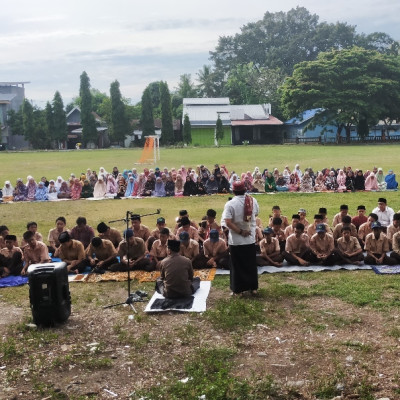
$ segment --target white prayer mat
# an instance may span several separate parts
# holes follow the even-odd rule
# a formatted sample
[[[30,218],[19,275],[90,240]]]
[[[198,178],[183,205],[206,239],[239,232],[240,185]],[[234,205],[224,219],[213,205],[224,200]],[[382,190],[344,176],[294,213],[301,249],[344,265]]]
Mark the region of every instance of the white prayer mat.
[[[148,303],[144,311],[147,312],[162,312],[169,311],[192,312],[202,312],[206,311],[206,301],[209,294],[210,289],[211,285],[211,281],[201,281],[200,286],[193,296],[194,298],[193,303],[190,309],[175,308],[171,308],[163,309],[159,308],[153,309],[151,308],[154,302],[158,299],[166,299],[162,295],[157,292],[156,291]]]
[[[368,265],[361,265],[359,266],[350,264],[348,265],[337,265],[331,266],[313,265],[305,267],[297,266],[284,266],[280,267],[270,266],[266,266],[258,267],[258,274],[260,275],[266,273],[293,272],[312,272],[331,271],[342,270],[340,269],[349,270],[370,270],[373,268]],[[216,271],[216,275],[230,275],[230,270],[217,269]]]

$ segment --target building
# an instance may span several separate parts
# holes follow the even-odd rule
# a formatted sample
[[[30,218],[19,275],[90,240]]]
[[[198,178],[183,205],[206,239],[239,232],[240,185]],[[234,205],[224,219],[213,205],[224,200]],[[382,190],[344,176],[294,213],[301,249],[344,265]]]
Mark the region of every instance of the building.
[[[8,149],[15,149],[28,148],[29,144],[22,135],[13,135],[11,129],[7,124],[8,116],[8,112],[12,110],[18,112],[25,98],[25,84],[29,83],[31,82],[0,82],[0,114],[1,136],[0,134],[1,141],[1,145]]]
[[[219,115],[224,128],[224,137],[219,144],[232,144],[236,145],[247,144],[275,144],[283,142],[283,137],[281,131],[282,122],[271,115],[271,108],[270,104],[255,105],[230,105],[229,98],[185,98],[183,101],[183,117],[188,114],[191,125],[192,145],[204,145],[206,146],[215,145],[215,126]]]

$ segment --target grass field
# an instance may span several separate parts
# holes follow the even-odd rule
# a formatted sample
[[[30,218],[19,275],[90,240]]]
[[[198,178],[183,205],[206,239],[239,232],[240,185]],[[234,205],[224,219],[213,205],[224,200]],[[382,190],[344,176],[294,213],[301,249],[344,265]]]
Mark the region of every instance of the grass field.
[[[70,284],[73,313],[66,324],[50,329],[32,329],[25,325],[31,322],[28,286],[0,289],[0,399],[90,399],[113,398],[106,390],[117,394],[118,398],[147,399],[275,399],[331,399],[335,398],[372,400],[385,397],[395,399],[400,397],[400,370],[398,363],[400,332],[400,275],[381,276],[369,271],[339,271],[323,273],[284,273],[263,275],[259,277],[260,295],[256,298],[229,298],[229,276],[217,276],[213,282],[205,314],[143,314],[144,304],[137,304],[138,313],[133,318],[129,306],[103,310],[102,306],[126,300],[126,283]],[[239,172],[259,168],[299,164],[314,167],[350,165],[354,168],[370,169],[374,165],[398,170],[398,146],[321,147],[293,146],[247,146],[230,148],[162,149],[160,167],[222,163]],[[171,228],[179,210],[185,208],[198,222],[208,208],[217,209],[219,219],[228,195],[189,198],[143,199],[0,204],[0,224],[5,224],[21,238],[27,221],[36,220],[44,238],[60,214],[67,218],[68,227],[72,227],[77,216],[83,215],[94,228],[100,222],[123,218],[127,210],[144,214],[160,209]],[[54,177],[103,166],[110,171],[115,164],[121,169],[133,166],[140,154],[140,150],[90,151],[22,153],[1,153],[1,179],[14,179],[28,175]],[[360,203],[370,211],[382,193],[364,193],[268,194],[256,196],[260,205],[261,217],[265,224],[273,205],[279,204],[284,214],[288,216],[305,207],[311,220],[320,206],[327,207],[330,221],[342,203],[348,204],[352,215]],[[388,192],[384,194],[395,211],[400,210],[399,192]],[[132,290],[153,291],[153,283],[140,284],[134,280]],[[156,216],[143,217],[143,223],[151,227],[155,225]],[[121,230],[125,228],[123,223],[112,225]]]

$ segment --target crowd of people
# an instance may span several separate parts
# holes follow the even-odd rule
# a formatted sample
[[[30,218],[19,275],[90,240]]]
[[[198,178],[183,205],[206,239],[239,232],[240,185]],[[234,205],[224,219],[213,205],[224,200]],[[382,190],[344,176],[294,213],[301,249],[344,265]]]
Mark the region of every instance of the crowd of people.
[[[261,170],[256,166],[253,172],[249,171],[238,174],[233,171],[229,172],[225,165],[215,164],[213,168],[209,169],[202,164],[194,168],[182,166],[177,170],[175,168],[153,169],[144,168],[143,172],[138,172],[136,168],[120,172],[117,166],[109,173],[102,166],[98,173],[89,169],[77,176],[73,172],[67,180],[60,176],[54,180],[43,177],[37,182],[32,176],[28,176],[25,183],[22,178],[18,178],[14,186],[8,179],[0,192],[1,202],[36,201],[52,201],[61,199],[114,198],[188,196],[195,196],[231,193],[235,182],[243,182],[247,193],[290,192],[322,192],[327,191],[340,192],[397,190],[398,186],[395,173],[391,169],[385,174],[381,168],[374,167],[370,170],[364,171],[345,166],[341,169],[325,168],[320,171],[314,172],[312,168],[306,168],[303,172],[297,163],[292,171],[287,165],[281,172],[278,168]]]

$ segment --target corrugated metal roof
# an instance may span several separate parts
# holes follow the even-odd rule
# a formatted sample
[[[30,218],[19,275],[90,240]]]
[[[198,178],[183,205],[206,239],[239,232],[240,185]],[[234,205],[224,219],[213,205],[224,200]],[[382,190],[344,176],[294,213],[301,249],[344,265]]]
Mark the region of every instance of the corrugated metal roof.
[[[231,120],[244,120],[253,119],[257,120],[264,119],[268,119],[270,110],[270,105],[268,104],[263,105],[260,104],[256,105],[230,105],[231,113]]]
[[[307,121],[315,116],[315,115],[324,110],[323,108],[317,108],[315,109],[307,110],[300,114],[300,115],[290,119],[285,122],[285,124],[299,125]]]
[[[271,125],[283,125],[283,122],[276,118],[271,115],[270,115],[268,119],[254,120],[256,119],[246,120],[232,120],[231,124],[233,125],[231,126],[250,126]]]
[[[188,114],[190,121],[192,125],[196,125],[202,121],[213,121],[213,124],[215,124],[218,118],[218,113],[222,121],[230,121],[230,108],[229,104],[225,105],[204,105],[200,106],[196,105],[184,105],[183,110],[183,115]]]
[[[184,98],[183,101],[183,105],[187,105],[191,104],[196,105],[229,105],[229,99],[230,98],[227,97],[223,98]]]

